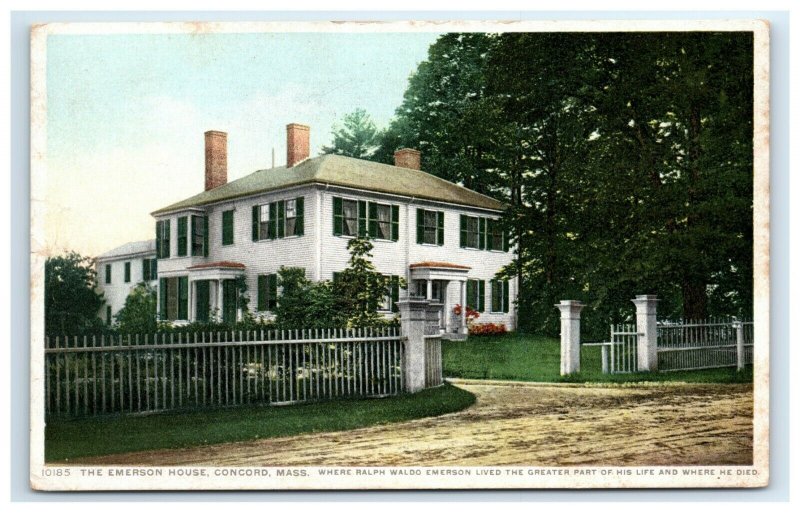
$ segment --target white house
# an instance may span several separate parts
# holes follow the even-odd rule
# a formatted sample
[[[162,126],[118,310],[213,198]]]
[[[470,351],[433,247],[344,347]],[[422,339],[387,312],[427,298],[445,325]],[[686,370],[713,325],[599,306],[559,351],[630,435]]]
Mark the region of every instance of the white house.
[[[104,295],[105,303],[101,310],[99,315],[107,324],[111,324],[114,315],[124,307],[126,299],[131,290],[140,282],[147,282],[154,286],[157,279],[157,265],[155,240],[148,240],[127,243],[95,257],[95,265],[98,282],[98,288]]]
[[[373,241],[373,263],[382,274],[407,278],[409,295],[437,299],[444,304],[440,323],[447,333],[466,333],[464,317],[454,314],[454,306],[466,304],[482,313],[477,322],[503,323],[512,330],[516,323],[514,309],[515,281],[495,281],[495,275],[515,257],[498,222],[503,206],[499,201],[419,170],[421,153],[407,148],[395,152],[395,166],[335,155],[309,158],[309,127],[298,124],[287,125],[287,165],[258,171],[235,181],[227,182],[227,133],[216,131],[205,132],[205,192],[152,212],[156,222],[156,244],[159,267],[159,314],[162,319],[180,322],[206,320],[214,310],[226,322],[240,317],[235,286],[237,276],[245,276],[252,313],[269,318],[279,300],[276,273],[281,266],[301,267],[312,281],[330,280],[345,267],[350,256],[346,248],[350,237],[368,235]],[[382,309],[390,315],[395,301],[407,293],[396,287]]]

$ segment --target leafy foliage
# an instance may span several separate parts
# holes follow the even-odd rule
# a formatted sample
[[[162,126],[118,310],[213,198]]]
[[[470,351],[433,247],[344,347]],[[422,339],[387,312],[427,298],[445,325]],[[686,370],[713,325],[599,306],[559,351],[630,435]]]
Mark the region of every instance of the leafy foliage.
[[[76,252],[72,251],[60,256],[50,257],[45,262],[45,334],[50,335],[76,335],[101,331],[104,327],[102,320],[97,315],[104,303],[104,298],[97,290],[97,280],[91,257],[82,256]]]
[[[121,333],[128,333],[132,334],[141,333],[150,333],[158,330],[157,309],[157,290],[147,282],[141,282],[134,287],[126,298],[125,305],[115,316],[118,331]]]
[[[376,148],[378,132],[370,117],[364,109],[358,108],[353,112],[344,116],[342,125],[334,127],[332,145],[323,147],[323,154],[335,154],[362,159],[369,159]]]

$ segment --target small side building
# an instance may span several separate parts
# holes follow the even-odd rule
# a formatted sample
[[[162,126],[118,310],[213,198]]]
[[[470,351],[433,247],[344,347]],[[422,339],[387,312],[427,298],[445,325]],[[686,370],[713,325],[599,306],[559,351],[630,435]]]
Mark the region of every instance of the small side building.
[[[99,316],[109,325],[113,323],[114,315],[124,307],[127,296],[135,286],[141,282],[147,282],[155,287],[158,279],[155,239],[142,241],[130,242],[113,249],[94,258],[98,282],[98,288],[105,296],[105,305],[101,308]]]

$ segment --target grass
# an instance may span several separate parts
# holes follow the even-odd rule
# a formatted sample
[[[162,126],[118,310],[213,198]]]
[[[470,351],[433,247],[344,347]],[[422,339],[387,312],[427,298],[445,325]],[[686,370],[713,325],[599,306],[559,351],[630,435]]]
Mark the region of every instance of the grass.
[[[581,373],[565,377],[560,376],[560,345],[558,339],[515,333],[498,336],[471,337],[465,342],[443,342],[443,367],[445,376],[451,377],[549,382],[607,382],[618,383],[648,381],[679,381],[705,383],[752,383],[752,366],[739,373],[735,368],[723,368],[689,371],[603,375],[601,369],[600,347],[587,347],[581,349]]]
[[[296,435],[304,433],[338,431],[440,415],[461,410],[473,404],[476,399],[473,394],[447,384],[440,387],[413,394],[382,399],[329,401],[310,404],[279,407],[260,406],[223,409],[208,409],[141,416],[115,416],[48,422],[45,434],[45,456],[47,462],[66,461],[74,458],[160,449],[177,448]]]

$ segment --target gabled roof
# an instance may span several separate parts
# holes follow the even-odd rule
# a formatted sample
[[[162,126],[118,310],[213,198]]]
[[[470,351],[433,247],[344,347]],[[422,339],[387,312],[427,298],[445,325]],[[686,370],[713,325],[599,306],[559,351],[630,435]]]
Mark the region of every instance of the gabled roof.
[[[154,216],[174,211],[305,184],[318,183],[438,201],[493,210],[503,210],[503,204],[497,200],[422,171],[337,155],[329,154],[306,160],[290,168],[284,166],[257,171],[247,176],[152,212]]]
[[[115,248],[97,256],[96,259],[105,259],[123,256],[146,254],[155,254],[156,248],[154,239],[142,241],[130,242]]]

